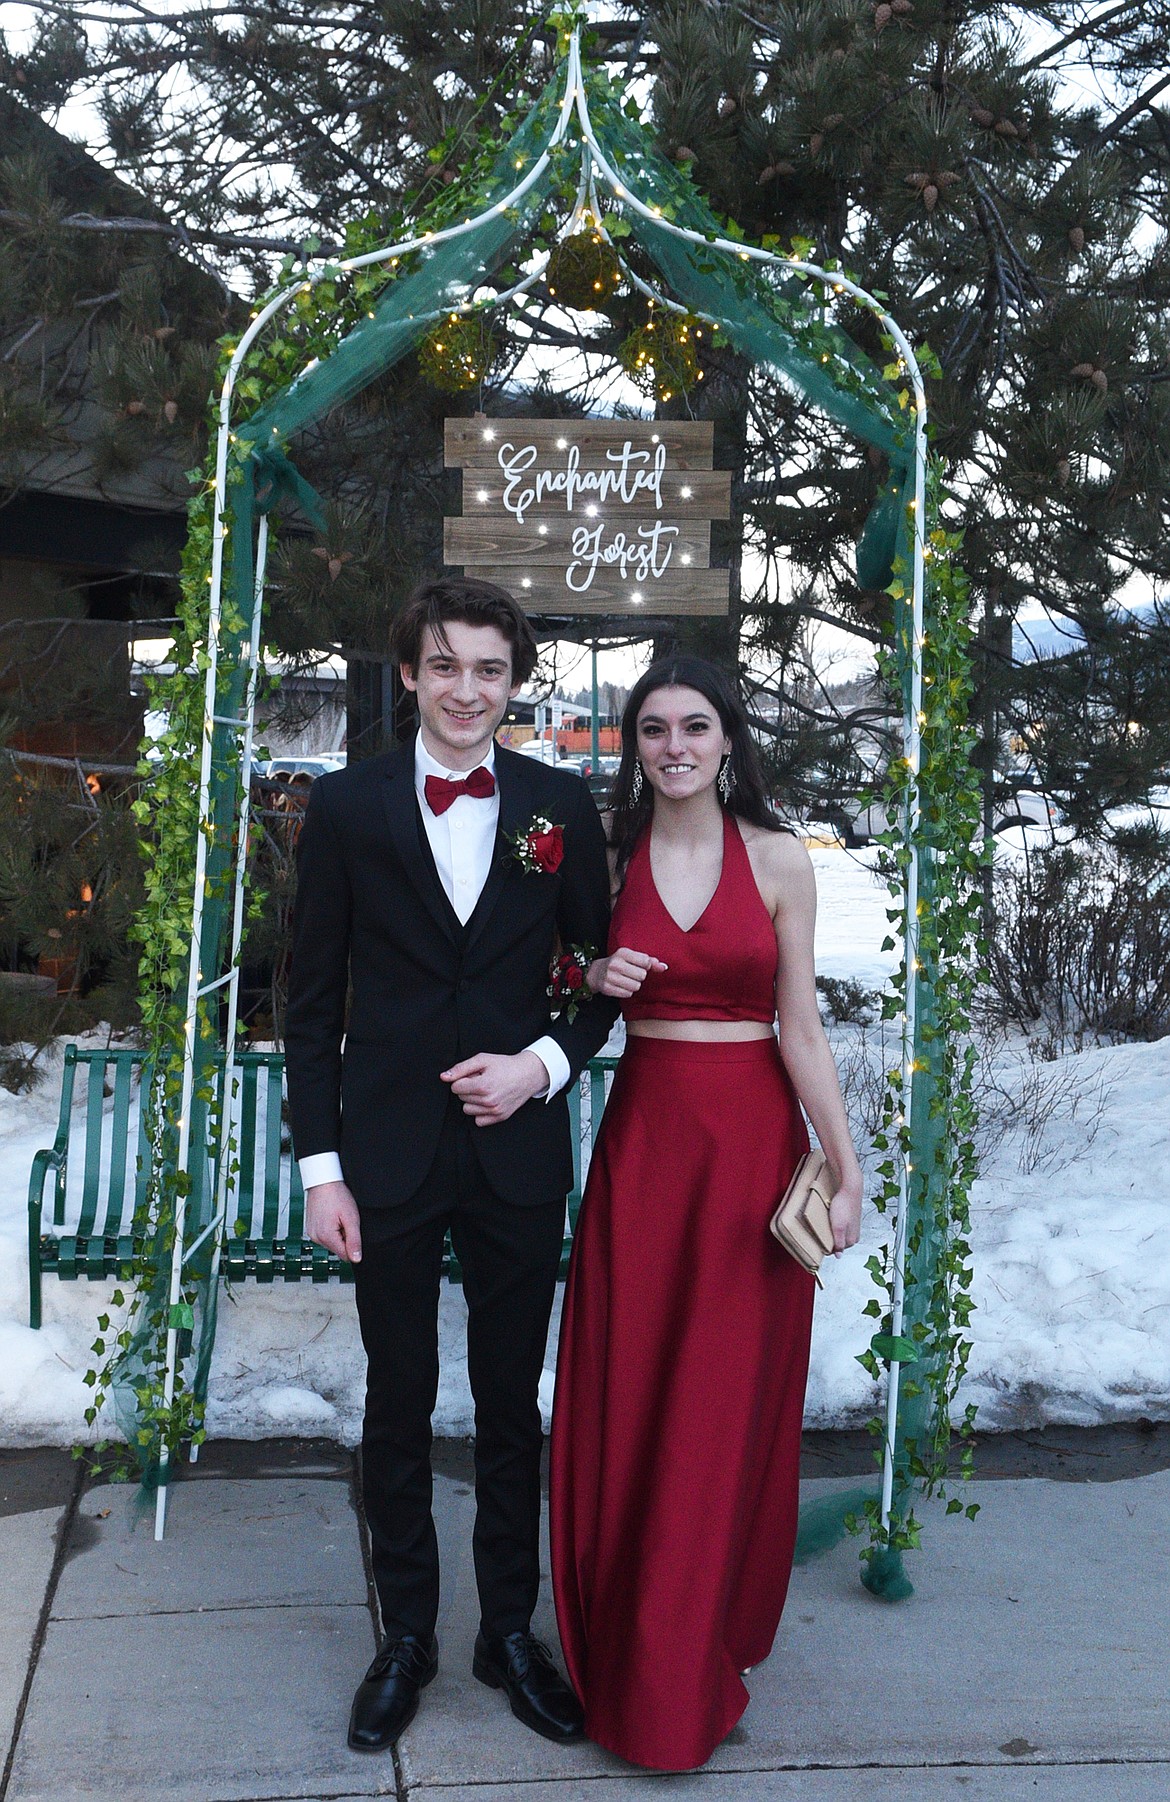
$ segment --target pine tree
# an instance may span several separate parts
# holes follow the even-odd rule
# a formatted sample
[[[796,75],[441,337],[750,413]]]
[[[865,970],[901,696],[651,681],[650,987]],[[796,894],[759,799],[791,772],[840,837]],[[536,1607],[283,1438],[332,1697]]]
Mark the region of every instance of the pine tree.
[[[1166,623],[1117,606],[1154,597],[1167,576],[1168,399],[1166,186],[1170,159],[1166,0],[1136,0],[1098,12],[1076,0],[1045,0],[1006,11],[992,0],[825,0],[818,4],[675,4],[614,6],[593,47],[648,98],[660,145],[748,235],[801,236],[884,292],[913,340],[928,340],[943,364],[929,395],[938,448],[948,459],[979,619],[977,704],[990,814],[1011,746],[1022,747],[1040,781],[1067,794],[1080,824],[1093,827],[1105,805],[1141,798],[1167,762]],[[269,279],[274,252],[307,238],[334,245],[345,221],[455,180],[476,133],[522,110],[552,73],[555,43],[539,6],[507,0],[345,0],[323,18],[306,0],[214,11],[181,4],[138,25],[65,22],[48,6],[36,41],[3,64],[8,82],[46,114],[83,86],[98,93],[109,159],[240,286]],[[839,803],[888,732],[867,706],[859,736],[809,664],[807,623],[827,619],[864,646],[879,639],[889,601],[856,585],[852,544],[886,474],[882,459],[832,429],[778,383],[724,351],[709,353],[702,407],[716,416],[722,460],[735,468],[737,511],[726,544],[762,555],[769,580],[738,597],[730,635],[705,623],[698,641],[721,656],[742,656],[748,691],[777,733],[776,769],[805,802]],[[375,643],[387,603],[436,552],[444,483],[437,426],[448,403],[409,361],[361,402],[366,441],[327,421],[307,455],[339,506],[328,545],[288,552],[282,629],[289,643]],[[615,295],[605,319],[530,307],[525,326],[541,349],[587,345],[612,355],[645,315],[630,295]],[[1013,621],[1040,605],[1077,626],[1088,648],[1058,665],[1019,668],[1011,659]],[[485,405],[516,405],[514,339],[481,392]],[[571,391],[534,391],[532,406],[579,410],[594,392],[576,377]],[[864,348],[881,357],[872,324],[859,312],[849,325]]]

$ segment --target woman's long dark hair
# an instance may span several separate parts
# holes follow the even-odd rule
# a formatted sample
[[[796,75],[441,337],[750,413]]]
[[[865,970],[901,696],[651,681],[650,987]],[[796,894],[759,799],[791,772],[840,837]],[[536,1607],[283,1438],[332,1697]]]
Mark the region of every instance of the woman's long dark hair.
[[[650,820],[653,806],[653,790],[644,778],[640,798],[634,800],[634,776],[637,759],[637,720],[647,698],[662,687],[688,687],[702,694],[714,709],[730,745],[730,767],[734,780],[729,800],[722,805],[734,815],[766,830],[785,830],[769,808],[760,762],[743,704],[730,680],[715,664],[696,656],[678,655],[656,661],[637,681],[629,696],[621,721],[622,755],[609,800],[612,817],[609,842],[616,851],[617,873],[622,878],[638,839]]]

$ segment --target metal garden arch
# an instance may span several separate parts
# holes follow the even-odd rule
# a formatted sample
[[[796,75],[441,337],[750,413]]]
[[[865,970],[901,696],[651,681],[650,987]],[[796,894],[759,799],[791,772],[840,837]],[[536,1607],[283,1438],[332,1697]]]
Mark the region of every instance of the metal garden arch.
[[[203,714],[198,775],[198,829],[192,900],[192,937],[183,1020],[183,1060],[177,1126],[178,1187],[171,1262],[164,1407],[172,1408],[179,1360],[177,1313],[194,1256],[211,1241],[211,1284],[215,1285],[231,1199],[231,1111],[246,882],[244,848],[247,844],[268,521],[262,512],[252,553],[253,493],[242,504],[229,479],[233,447],[254,423],[232,424],[237,385],[248,353],[267,325],[309,287],[377,265],[394,265],[417,252],[428,258],[463,239],[474,246],[497,229],[490,249],[516,236],[508,220],[538,188],[561,148],[580,158],[576,202],[559,235],[567,236],[587,218],[604,232],[602,194],[657,244],[777,270],[869,309],[897,349],[901,376],[913,396],[905,459],[913,476],[905,548],[911,576],[904,635],[903,746],[909,772],[901,829],[905,848],[905,1004],[900,1023],[905,1116],[894,1243],[893,1335],[902,1334],[908,1204],[915,1148],[926,1126],[921,1086],[913,1080],[923,962],[919,939],[919,885],[923,859],[919,781],[926,565],[927,419],[923,378],[911,344],[880,300],[838,271],[670,219],[661,205],[635,191],[634,177],[618,168],[612,138],[598,125],[582,60],[579,26],[571,32],[545,141],[519,181],[482,212],[445,228],[305,272],[278,292],[253,318],[233,352],[220,395],[214,490],[214,531],[208,605]],[[215,1139],[210,1109],[199,1101],[213,1004],[217,1015],[226,1000],[222,1113]],[[883,1527],[888,1527],[893,1503],[900,1364],[889,1363],[881,1502]],[[399,356],[437,319],[479,306],[468,292],[463,299],[446,298],[428,312],[408,315]],[[658,305],[728,323],[700,305],[662,292],[625,266],[625,276]],[[256,444],[258,458],[279,454],[285,486],[292,484],[311,517],[315,498],[275,447]],[[156,1510],[155,1538],[162,1538],[166,1519],[168,1446],[164,1435]],[[210,864],[227,860],[226,909],[208,903]],[[489,304],[503,306],[539,281],[549,257],[543,255],[528,274]],[[285,392],[304,390],[315,366],[309,364]],[[248,601],[243,609],[224,604],[233,592]],[[230,849],[221,847],[225,820],[230,825]]]

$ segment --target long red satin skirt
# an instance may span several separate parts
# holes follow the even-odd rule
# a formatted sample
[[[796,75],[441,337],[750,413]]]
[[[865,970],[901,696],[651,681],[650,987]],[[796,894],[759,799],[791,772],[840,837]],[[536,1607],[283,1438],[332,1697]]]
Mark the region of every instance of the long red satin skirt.
[[[701,1766],[738,1720],[750,1698],[739,1673],[769,1656],[789,1583],[797,1520],[800,1439],[815,1282],[773,1241],[769,1219],[808,1140],[798,1102],[774,1041],[699,1043],[631,1037],[618,1070],[593,1156],[575,1240],[561,1326],[552,1432],[550,1497],[553,1588],[567,1671],[584,1705],[588,1737],[631,1762],[668,1771]]]

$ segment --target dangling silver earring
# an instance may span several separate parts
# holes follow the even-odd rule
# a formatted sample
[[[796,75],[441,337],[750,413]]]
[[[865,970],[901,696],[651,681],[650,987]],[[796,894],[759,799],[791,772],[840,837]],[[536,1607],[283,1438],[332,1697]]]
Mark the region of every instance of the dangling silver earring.
[[[735,785],[735,778],[731,763],[731,756],[729,752],[722,763],[717,782],[718,790],[724,804],[728,803]]]
[[[635,759],[631,788],[631,804],[637,806],[641,799],[643,790],[643,773],[640,761]]]

